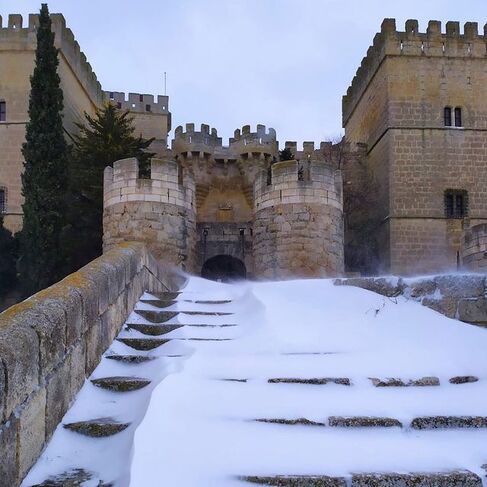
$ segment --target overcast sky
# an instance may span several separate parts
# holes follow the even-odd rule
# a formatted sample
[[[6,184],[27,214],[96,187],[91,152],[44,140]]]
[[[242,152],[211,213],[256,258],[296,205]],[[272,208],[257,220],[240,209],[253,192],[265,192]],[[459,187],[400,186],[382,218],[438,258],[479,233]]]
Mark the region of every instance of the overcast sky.
[[[234,129],[246,124],[261,123],[276,128],[279,141],[290,140],[325,140],[341,134],[341,99],[384,17],[395,17],[401,30],[407,18],[417,18],[420,22],[420,31],[425,31],[429,19],[439,20],[478,21],[481,32],[487,19],[487,0],[176,0],[53,0],[49,2],[50,13],[63,13],[105,90],[163,94],[163,72],[167,71],[167,91],[174,127],[187,122],[206,123],[217,128],[224,140],[233,134]],[[5,21],[9,13],[22,13],[26,20],[28,12],[37,12],[41,2],[26,0],[0,0],[0,13]]]

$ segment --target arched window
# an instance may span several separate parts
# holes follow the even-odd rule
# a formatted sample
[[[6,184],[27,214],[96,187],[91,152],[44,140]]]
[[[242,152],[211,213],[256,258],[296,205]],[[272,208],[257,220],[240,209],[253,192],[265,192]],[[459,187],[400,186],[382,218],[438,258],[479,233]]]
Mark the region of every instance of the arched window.
[[[4,101],[0,101],[0,122],[5,122],[6,120],[6,102]]]
[[[448,127],[448,126],[452,126],[452,108],[450,107],[445,107],[444,110],[444,125]]]
[[[455,119],[455,127],[461,127],[463,126],[462,121],[462,110],[460,107],[456,107],[454,111]]]
[[[7,190],[5,187],[1,187],[0,185],[0,214],[6,213],[7,209]]]

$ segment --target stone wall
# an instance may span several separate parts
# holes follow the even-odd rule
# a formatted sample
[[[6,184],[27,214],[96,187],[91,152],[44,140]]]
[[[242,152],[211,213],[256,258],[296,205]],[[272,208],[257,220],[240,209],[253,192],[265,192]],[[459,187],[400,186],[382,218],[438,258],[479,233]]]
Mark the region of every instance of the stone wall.
[[[335,285],[349,285],[363,288],[391,298],[401,296],[415,300],[428,307],[449,317],[468,323],[481,326],[487,326],[487,278],[485,274],[452,274],[446,275],[405,278],[393,277],[378,277],[339,279],[335,280]]]
[[[466,229],[463,236],[462,259],[462,264],[465,269],[476,272],[487,272],[487,224],[482,224]]]
[[[0,313],[0,485],[12,487],[18,485],[35,461],[85,380],[98,364],[102,354],[107,349],[143,292],[148,289],[155,291],[172,290],[176,288],[177,277],[161,267],[142,243],[123,243],[60,282]]]
[[[151,179],[140,179],[138,161],[132,158],[115,162],[113,168],[106,167],[104,181],[104,215],[103,219],[104,233],[104,251],[123,241],[144,241],[154,256],[169,264],[179,265],[191,272],[195,271],[196,229],[194,191],[194,183],[189,173],[181,180],[178,173],[180,169],[177,163],[153,159],[151,163]]]
[[[272,177],[270,182],[266,171],[261,172],[254,186],[255,198],[254,240],[253,246],[256,276],[267,278],[281,278],[295,276],[329,276],[340,275],[343,271],[343,225],[341,172],[323,163],[311,163],[300,173],[300,164],[294,160],[272,164]]]

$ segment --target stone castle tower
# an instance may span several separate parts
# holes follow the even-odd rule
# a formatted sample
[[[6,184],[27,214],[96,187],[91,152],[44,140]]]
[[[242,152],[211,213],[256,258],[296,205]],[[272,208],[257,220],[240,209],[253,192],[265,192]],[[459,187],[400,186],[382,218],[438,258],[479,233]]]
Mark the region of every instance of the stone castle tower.
[[[194,272],[214,276],[224,269],[224,273],[239,276],[277,278],[295,275],[318,276],[332,276],[343,273],[343,221],[341,172],[332,156],[334,149],[332,145],[324,143],[316,151],[313,143],[305,143],[301,152],[292,141],[285,144],[295,153],[295,161],[276,162],[278,147],[275,131],[259,124],[253,133],[248,125],[237,131],[225,147],[215,129],[203,124],[200,131],[195,131],[194,124],[187,124],[185,130],[181,127],[176,128],[172,148],[172,160],[152,160],[151,179],[139,179],[137,161],[133,159],[119,161],[105,171],[104,245],[106,249],[122,240],[143,240],[149,244],[156,256]]]
[[[347,228],[346,232],[367,244],[375,241],[377,256],[368,260],[376,264],[367,270],[373,273],[415,274],[454,270],[472,260],[472,241],[482,242],[486,235],[485,226],[473,231],[474,239],[461,235],[470,234],[469,227],[487,223],[487,28],[481,36],[476,23],[466,23],[462,31],[458,22],[448,22],[444,33],[440,22],[430,21],[426,32],[420,32],[417,20],[407,20],[404,31],[398,30],[394,19],[385,19],[343,100],[343,122],[348,142],[366,144],[366,152],[360,180],[356,166],[345,167],[345,191],[355,190],[359,196],[362,187],[373,188],[370,195],[361,195],[366,204],[364,218]],[[359,233],[367,227],[367,236]],[[369,226],[362,225],[367,218]]]

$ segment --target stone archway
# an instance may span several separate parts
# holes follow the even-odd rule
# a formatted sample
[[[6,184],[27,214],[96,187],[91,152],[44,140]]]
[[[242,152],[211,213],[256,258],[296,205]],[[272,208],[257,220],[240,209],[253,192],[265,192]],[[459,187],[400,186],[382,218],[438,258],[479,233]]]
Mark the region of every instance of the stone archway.
[[[247,273],[245,265],[240,259],[227,255],[218,255],[207,260],[204,264],[201,271],[201,276],[207,279],[221,281],[225,282],[243,279],[245,279]]]

